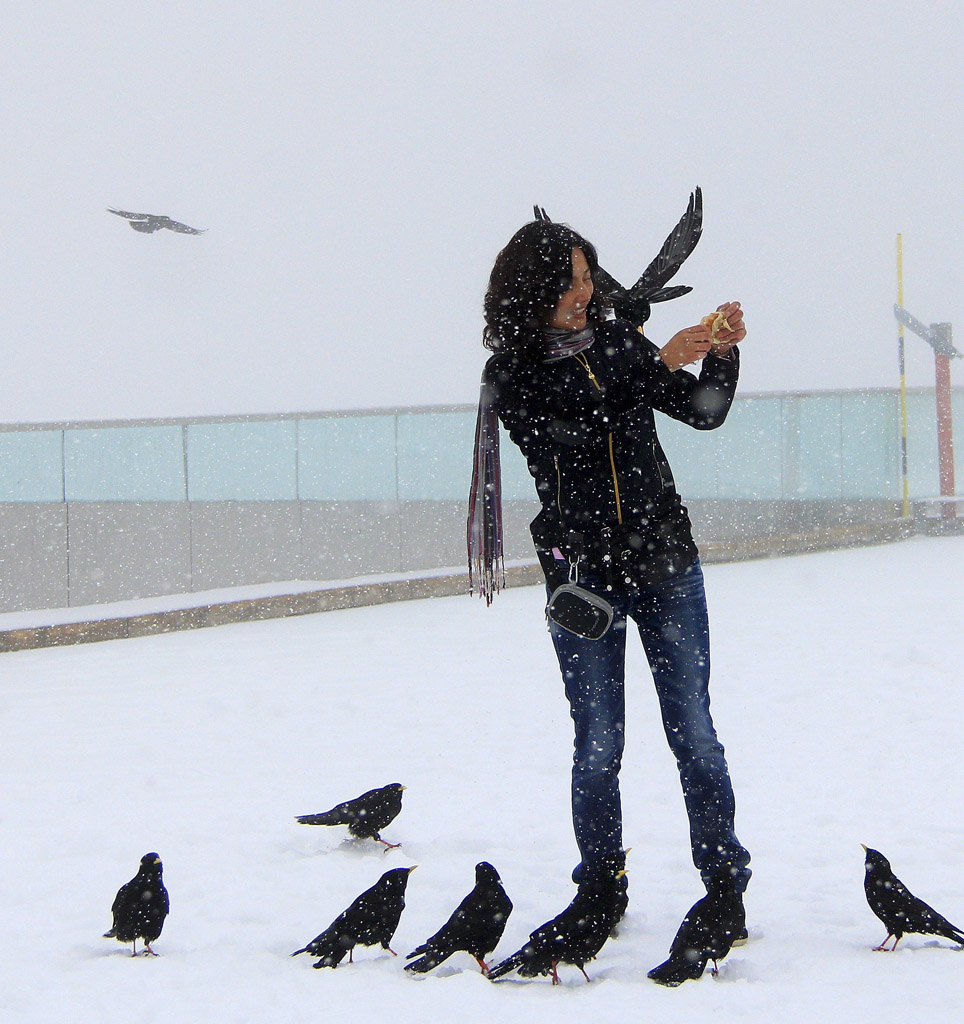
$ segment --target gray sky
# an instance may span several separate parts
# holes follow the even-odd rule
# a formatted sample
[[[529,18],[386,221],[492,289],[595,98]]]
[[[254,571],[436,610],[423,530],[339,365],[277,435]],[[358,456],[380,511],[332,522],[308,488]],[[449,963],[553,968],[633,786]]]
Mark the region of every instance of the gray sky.
[[[5,422],[329,409],[475,401],[482,362],[480,302],[494,256],[537,203],[596,242],[605,268],[629,284],[652,258],[698,183],[704,190],[705,236],[677,279],[695,293],[655,309],[648,333],[659,344],[725,300],[740,299],[746,310],[743,389],[759,391],[896,385],[895,238],[904,233],[906,305],[923,321],[952,320],[964,350],[964,192],[962,166],[964,3],[710,2],[615,0],[586,3],[285,2],[98,3],[3,0],[2,81],[5,186],[0,204],[5,242],[0,278],[3,317]],[[133,232],[105,207],[169,215],[209,231],[202,236]],[[931,350],[909,340],[909,384],[933,382]]]

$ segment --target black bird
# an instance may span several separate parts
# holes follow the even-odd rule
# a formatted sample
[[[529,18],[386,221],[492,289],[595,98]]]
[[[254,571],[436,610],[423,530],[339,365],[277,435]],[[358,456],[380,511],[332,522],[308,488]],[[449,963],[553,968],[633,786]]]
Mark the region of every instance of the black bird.
[[[386,786],[371,790],[354,799],[342,803],[323,813],[298,816],[296,820],[301,824],[314,825],[347,825],[350,834],[360,838],[372,838],[383,844],[388,849],[395,848],[401,844],[391,844],[382,839],[379,833],[400,813],[402,801],[402,793],[405,787],[399,783],[393,783]]]
[[[669,987],[675,987],[688,980],[701,978],[709,959],[714,962],[713,974],[717,973],[716,963],[726,956],[734,943],[745,938],[745,917],[741,897],[721,886],[714,886],[690,908],[683,920],[671,945],[669,958],[648,972],[648,978]]]
[[[138,938],[142,939],[146,948],[146,954],[155,955],[150,944],[160,936],[165,919],[169,912],[169,896],[162,880],[162,863],[157,853],[151,852],[142,857],[137,875],[118,890],[111,909],[113,920],[111,929],[103,935],[123,943],[133,943],[132,957],[137,955],[136,942]]]
[[[353,960],[352,952],[355,945],[371,946],[379,944],[394,955],[398,955],[390,947],[390,942],[397,928],[405,902],[404,896],[410,872],[415,870],[415,866],[408,868],[397,868],[385,872],[376,884],[356,898],[347,909],[338,916],[330,926],[304,947],[290,954],[295,956],[305,952],[320,958],[313,966],[317,968],[338,966],[347,953],[350,964]]]
[[[687,210],[664,242],[660,251],[632,287],[627,289],[599,266],[593,282],[612,305],[618,317],[628,320],[640,330],[649,317],[651,304],[672,299],[686,294],[692,290],[691,286],[679,285],[665,287],[666,283],[677,273],[700,239],[702,228],[702,191],[698,186],[690,196]],[[534,205],[534,213],[537,220],[551,220],[543,208]]]
[[[877,851],[865,846],[865,874],[864,887],[867,900],[872,911],[884,924],[888,931],[887,936],[875,950],[884,951],[890,938],[894,936],[894,942],[889,951],[893,951],[905,933],[928,934],[946,938],[960,945],[964,945],[964,931],[952,924],[927,904],[912,894],[894,874],[887,858]]]
[[[489,971],[488,978],[495,980],[515,969],[523,976],[551,975],[554,985],[559,983],[557,964],[566,963],[579,967],[588,982],[584,964],[596,956],[613,929],[622,891],[618,881],[625,875],[625,854],[621,852],[596,863],[580,883],[575,897],[564,911],[532,932],[526,945]]]
[[[137,231],[145,233],[151,233],[165,228],[179,233],[198,234],[203,233],[207,229],[197,229],[173,220],[169,216],[135,213],[107,207],[108,211],[114,214],[128,219],[131,228]]]
[[[484,973],[489,973],[485,958],[496,947],[504,931],[513,904],[504,891],[499,874],[490,863],[483,861],[476,865],[475,873],[476,881],[475,887],[461,902],[445,924],[424,943],[407,955],[406,959],[420,958],[405,965],[405,969],[417,973],[428,973],[457,951],[465,951],[474,957]]]

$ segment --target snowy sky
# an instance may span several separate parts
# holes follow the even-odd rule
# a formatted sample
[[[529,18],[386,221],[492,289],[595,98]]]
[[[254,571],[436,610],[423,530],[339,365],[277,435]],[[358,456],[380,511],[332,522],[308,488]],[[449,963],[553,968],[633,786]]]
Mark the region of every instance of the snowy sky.
[[[922,4],[673,0],[464,4],[447,2],[154,2],[123,3],[4,0],[2,39],[5,186],[0,203],[6,247],[0,271],[4,345],[4,422],[331,409],[475,401],[482,361],[480,301],[494,255],[538,203],[597,243],[604,267],[628,284],[652,258],[698,183],[704,188],[705,236],[678,279],[697,291],[656,311],[649,334],[659,343],[724,300],[740,299],[748,312],[743,387],[758,390],[896,385],[895,239],[904,233],[906,304],[921,320],[964,323],[962,162],[964,6],[957,0]],[[205,235],[138,234],[105,207],[164,214],[208,230]],[[931,351],[915,340],[909,345],[909,384],[933,382]]]

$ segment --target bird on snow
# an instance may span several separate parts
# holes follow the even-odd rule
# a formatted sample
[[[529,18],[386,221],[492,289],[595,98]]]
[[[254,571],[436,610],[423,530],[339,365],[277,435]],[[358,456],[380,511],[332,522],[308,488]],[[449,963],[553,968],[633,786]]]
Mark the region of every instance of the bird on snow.
[[[941,936],[964,947],[964,931],[956,927],[927,904],[912,894],[894,874],[887,858],[877,851],[862,844],[865,851],[865,874],[864,887],[867,900],[872,911],[884,924],[889,933],[875,951],[893,951],[904,934],[909,933]],[[893,946],[886,950],[886,943],[894,936]]]
[[[629,321],[641,331],[649,317],[652,303],[670,300],[688,293],[693,288],[683,285],[666,286],[667,282],[677,273],[700,239],[702,230],[702,191],[698,186],[690,196],[687,209],[673,230],[666,238],[659,252],[636,282],[628,290],[599,266],[594,276],[594,284],[612,305],[617,316]],[[537,220],[550,221],[545,209],[536,205],[533,212]]]
[[[405,957],[413,962],[405,964],[405,970],[417,973],[428,973],[457,951],[465,951],[474,957],[485,974],[489,971],[484,957],[495,949],[503,933],[513,905],[503,888],[499,874],[490,863],[484,861],[477,864],[475,870],[476,883],[473,889],[461,902],[444,925],[425,942]]]
[[[701,977],[709,960],[714,961],[713,974],[718,973],[716,963],[728,954],[733,944],[743,939],[745,931],[745,914],[742,907],[742,901],[721,885],[710,888],[705,896],[696,902],[686,914],[671,945],[668,959],[647,973],[650,979],[669,987],[675,987],[687,980],[694,980]]]
[[[594,958],[612,932],[622,893],[619,881],[625,874],[625,853],[621,853],[603,859],[589,868],[570,905],[558,915],[532,932],[526,945],[489,971],[488,976],[493,981],[516,969],[521,976],[551,975],[553,984],[560,984],[557,972],[558,963],[567,963],[579,967],[588,982],[584,964]]]
[[[295,956],[306,952],[321,959],[312,966],[316,968],[335,967],[348,955],[349,963],[353,962],[353,949],[355,945],[371,946],[379,944],[395,956],[390,944],[405,905],[405,891],[410,873],[414,867],[398,868],[385,872],[374,886],[362,893],[327,928],[304,947],[290,954]]]
[[[198,234],[202,233],[208,229],[197,229],[176,221],[167,216],[129,212],[107,207],[108,211],[114,214],[128,219],[131,228],[137,231],[145,233],[152,233],[161,229],[168,229],[179,233]]]
[[[137,875],[118,890],[111,909],[113,920],[111,929],[103,935],[107,938],[114,938],[121,943],[133,943],[132,956],[137,956],[136,942],[139,937],[143,940],[146,954],[155,955],[150,944],[160,936],[165,919],[169,912],[169,896],[162,880],[162,863],[157,853],[151,852],[142,857]]]
[[[397,782],[386,786],[371,790],[354,799],[341,803],[326,812],[295,817],[300,824],[333,826],[346,824],[350,834],[359,838],[371,838],[383,844],[388,849],[396,848],[401,844],[391,844],[381,838],[380,833],[401,811],[402,793],[406,787]]]

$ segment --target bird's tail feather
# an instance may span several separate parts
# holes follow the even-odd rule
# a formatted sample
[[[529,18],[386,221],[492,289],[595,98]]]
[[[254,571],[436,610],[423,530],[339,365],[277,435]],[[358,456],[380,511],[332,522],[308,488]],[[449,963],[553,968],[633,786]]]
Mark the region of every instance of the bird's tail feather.
[[[494,967],[489,970],[488,976],[490,980],[494,980],[522,966],[525,961],[525,949],[522,949],[504,960]]]
[[[297,816],[295,820],[299,823],[309,825],[335,825],[344,823],[342,822],[339,815],[333,815],[331,811],[322,813]]]
[[[404,969],[416,973],[428,973],[441,963],[441,959],[430,954],[427,954],[417,959],[405,964]]]

